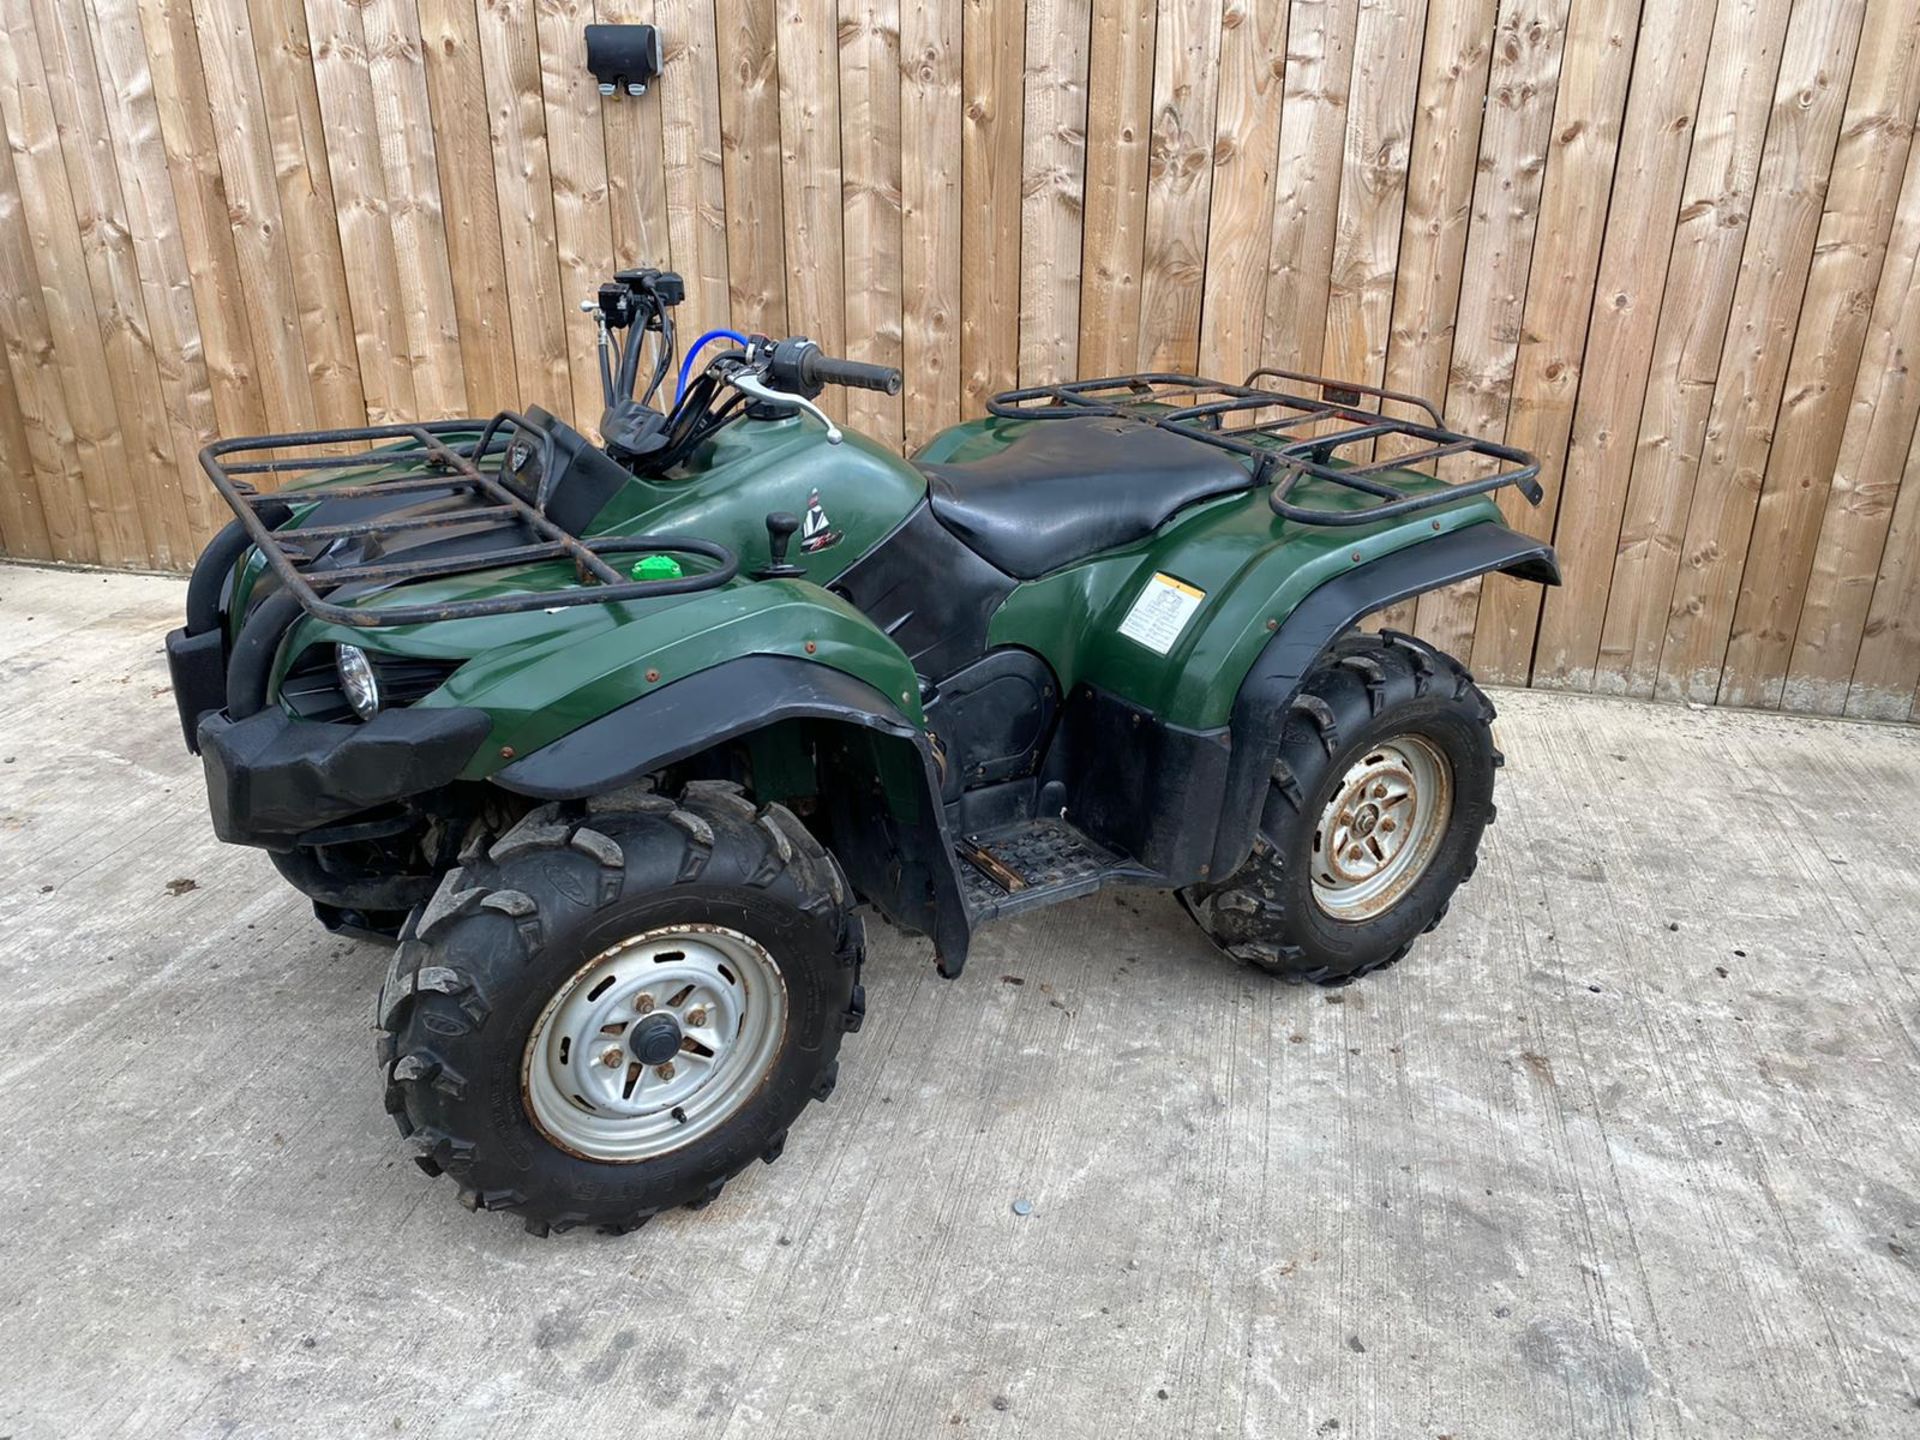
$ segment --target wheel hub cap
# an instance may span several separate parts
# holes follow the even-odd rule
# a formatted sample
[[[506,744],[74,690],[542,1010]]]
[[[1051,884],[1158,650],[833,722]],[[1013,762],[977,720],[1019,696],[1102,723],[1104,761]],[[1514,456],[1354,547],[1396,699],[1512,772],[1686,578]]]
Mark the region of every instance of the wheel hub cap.
[[[1393,907],[1428,869],[1452,815],[1452,773],[1447,759],[1432,743],[1417,735],[1403,735],[1370,748],[1348,768],[1322,813],[1313,839],[1312,890],[1317,905],[1335,918],[1352,921],[1370,919]]]
[[[683,1038],[680,1026],[672,1014],[656,1012],[633,1026],[628,1041],[630,1052],[642,1065],[657,1066],[673,1058],[679,1052]]]
[[[630,937],[589,960],[552,996],[529,1036],[522,1069],[524,1105],[537,1127],[560,1148],[588,1159],[631,1164],[680,1148],[724,1122],[765,1082],[784,1037],[788,1005],[785,982],[770,954],[749,936],[719,926],[670,927]]]

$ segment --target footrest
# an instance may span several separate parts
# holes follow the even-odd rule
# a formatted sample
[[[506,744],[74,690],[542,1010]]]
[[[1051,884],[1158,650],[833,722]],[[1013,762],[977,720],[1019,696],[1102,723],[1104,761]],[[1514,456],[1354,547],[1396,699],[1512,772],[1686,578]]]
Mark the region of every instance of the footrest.
[[[957,846],[966,901],[975,922],[1096,891],[1109,881],[1148,879],[1147,872],[1133,862],[1105,849],[1062,820],[1044,819],[965,836]]]

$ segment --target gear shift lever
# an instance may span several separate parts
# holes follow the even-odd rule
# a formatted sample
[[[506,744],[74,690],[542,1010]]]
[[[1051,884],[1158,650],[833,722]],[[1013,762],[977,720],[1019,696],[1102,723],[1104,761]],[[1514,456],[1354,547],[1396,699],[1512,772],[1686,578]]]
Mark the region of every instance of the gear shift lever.
[[[787,551],[793,535],[800,527],[800,519],[789,512],[771,512],[764,518],[769,540],[769,564],[756,571],[755,578],[766,579],[803,577],[804,569],[787,561]]]

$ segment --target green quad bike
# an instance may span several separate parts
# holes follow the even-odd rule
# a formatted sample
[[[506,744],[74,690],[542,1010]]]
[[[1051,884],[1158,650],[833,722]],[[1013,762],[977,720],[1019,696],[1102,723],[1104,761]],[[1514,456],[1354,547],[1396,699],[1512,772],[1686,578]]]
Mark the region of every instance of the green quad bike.
[[[603,447],[546,413],[221,441],[202,466],[237,517],[199,559],[168,657],[187,745],[203,757],[215,832],[265,851],[331,929],[397,942],[376,1009],[385,1100],[427,1173],[452,1175],[468,1207],[519,1212],[531,1230],[629,1230],[667,1207],[706,1205],[750,1161],[776,1159],[804,1105],[833,1091],[841,1040],[863,1022],[861,905],[931,940],[941,975],[959,975],[974,931],[987,922],[1123,884],[1169,889],[1226,952],[1283,978],[1337,985],[1396,961],[1444,912],[1494,814],[1493,709],[1458,662],[1406,635],[1355,630],[1370,611],[1486,571],[1557,584],[1552,548],[1505,527],[1490,492],[1513,485],[1537,503],[1536,464],[1522,451],[1448,431],[1431,405],[1377,389],[1264,370],[1239,385],[1161,373],[1036,387],[996,396],[986,417],[943,431],[912,461],[835,427],[813,402],[827,384],[898,393],[899,371],[829,358],[807,341],[714,332],[687,351],[675,405],[650,407],[671,363],[677,276],[626,270],[587,304],[600,326]],[[1480,472],[1451,486],[1416,469],[1458,455]],[[649,335],[652,382],[634,398]]]

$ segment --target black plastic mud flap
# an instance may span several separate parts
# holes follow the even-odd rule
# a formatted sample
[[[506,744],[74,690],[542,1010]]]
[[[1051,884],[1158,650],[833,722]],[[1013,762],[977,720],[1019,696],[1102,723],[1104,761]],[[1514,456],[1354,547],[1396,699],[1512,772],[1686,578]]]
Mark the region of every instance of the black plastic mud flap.
[[[1222,878],[1235,872],[1251,852],[1289,703],[1302,680],[1328,646],[1367,615],[1408,598],[1481,574],[1497,571],[1551,586],[1561,582],[1552,545],[1491,522],[1445,534],[1367,563],[1319,586],[1287,617],[1244,678],[1235,700],[1231,722],[1231,751],[1221,822],[1215,840],[1211,874]]]
[[[200,719],[197,738],[205,770],[210,810],[216,834],[223,841],[277,850],[291,849],[296,836],[319,826],[407,796],[438,788],[456,778],[491,730],[491,716],[477,708],[427,707],[387,711],[360,725],[297,720],[274,705],[239,721],[217,712]]]

